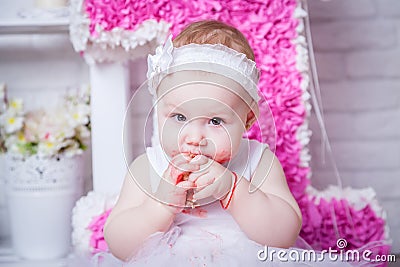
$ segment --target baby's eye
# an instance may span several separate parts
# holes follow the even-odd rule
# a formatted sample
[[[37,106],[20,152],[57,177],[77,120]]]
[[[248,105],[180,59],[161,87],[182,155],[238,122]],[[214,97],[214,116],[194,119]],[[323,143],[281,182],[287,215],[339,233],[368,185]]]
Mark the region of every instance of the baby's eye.
[[[174,117],[175,117],[177,121],[184,122],[182,121],[186,121],[186,117],[184,115],[180,114],[175,114],[171,116]]]
[[[216,125],[221,125],[222,122],[223,124],[223,120],[221,118],[215,117],[211,119],[210,122],[211,124]]]

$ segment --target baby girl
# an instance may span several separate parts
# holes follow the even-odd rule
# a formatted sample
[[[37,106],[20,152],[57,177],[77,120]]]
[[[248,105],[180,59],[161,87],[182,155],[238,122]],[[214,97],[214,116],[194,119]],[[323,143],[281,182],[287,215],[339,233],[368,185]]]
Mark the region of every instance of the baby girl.
[[[125,179],[119,198],[109,217],[105,227],[105,238],[112,254],[123,261],[139,264],[195,264],[226,265],[261,264],[256,254],[263,246],[286,248],[293,246],[300,231],[302,219],[299,208],[288,187],[284,173],[278,160],[266,144],[243,138],[244,133],[253,125],[259,115],[257,87],[259,72],[254,61],[254,54],[246,39],[237,29],[217,21],[200,21],[190,25],[173,40],[168,39],[164,45],[158,48],[155,56],[149,56],[148,84],[155,101],[157,140],[146,152],[134,160]]]

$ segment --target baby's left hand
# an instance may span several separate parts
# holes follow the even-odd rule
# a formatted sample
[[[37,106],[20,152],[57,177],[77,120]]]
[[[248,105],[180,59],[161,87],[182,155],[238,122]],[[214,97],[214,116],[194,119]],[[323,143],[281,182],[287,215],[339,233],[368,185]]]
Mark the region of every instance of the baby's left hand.
[[[197,200],[206,198],[211,196],[217,199],[223,199],[228,193],[231,190],[234,177],[232,172],[219,163],[202,155],[197,155],[194,162],[195,164],[197,160],[207,163],[202,164],[199,171],[193,172],[189,175],[188,181],[193,181],[196,187],[195,192],[196,192],[192,197]]]

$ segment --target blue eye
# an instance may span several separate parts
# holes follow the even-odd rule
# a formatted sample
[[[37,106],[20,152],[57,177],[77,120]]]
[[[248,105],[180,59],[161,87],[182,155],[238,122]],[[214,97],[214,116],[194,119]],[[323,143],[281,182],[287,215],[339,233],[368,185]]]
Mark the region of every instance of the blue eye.
[[[212,124],[217,126],[222,124],[220,123],[223,123],[223,120],[221,118],[215,117],[211,119],[210,122]]]
[[[181,122],[186,121],[186,117],[184,115],[180,114],[175,114],[171,117],[175,117],[177,121]]]

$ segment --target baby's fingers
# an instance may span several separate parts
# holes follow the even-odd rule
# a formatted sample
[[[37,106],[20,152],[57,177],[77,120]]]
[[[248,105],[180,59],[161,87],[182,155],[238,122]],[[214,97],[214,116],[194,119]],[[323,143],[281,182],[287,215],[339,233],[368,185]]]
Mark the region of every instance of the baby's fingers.
[[[215,177],[212,177],[208,175],[202,175],[204,176],[200,176],[195,182],[195,186],[196,184],[197,189],[201,189],[215,182]]]
[[[201,168],[197,165],[196,165],[188,163],[182,163],[174,167],[180,171],[185,172],[194,172],[199,170]]]
[[[179,183],[176,186],[175,193],[180,194],[185,192],[190,189],[193,189],[194,187],[194,183],[190,181],[183,181]]]
[[[213,184],[206,186],[206,187],[198,192],[197,192],[193,195],[193,199],[199,200],[197,199],[203,199],[213,195],[213,194],[215,190],[215,186]]]
[[[200,155],[197,155],[192,159],[190,161],[191,164],[202,165],[207,164],[209,162],[209,158],[205,157],[207,156],[202,155],[198,154]]]
[[[183,153],[179,153],[174,156],[173,157],[170,161],[170,165],[171,164],[174,166],[179,166],[179,165],[184,163],[188,163],[194,160],[199,162],[202,164],[204,164],[201,162],[205,162],[205,159],[203,159],[200,161],[197,160],[199,160],[201,155],[197,155],[196,157],[192,158]]]
[[[185,157],[185,156],[181,154],[179,154],[175,155],[170,161],[170,164],[174,165],[172,166],[177,166],[183,163],[186,163],[190,161]]]
[[[208,173],[208,171],[202,172],[204,171],[200,171],[198,172],[194,172],[190,173],[189,178],[188,176],[188,181],[190,181],[196,183],[197,186],[197,182],[199,178],[207,175]]]

